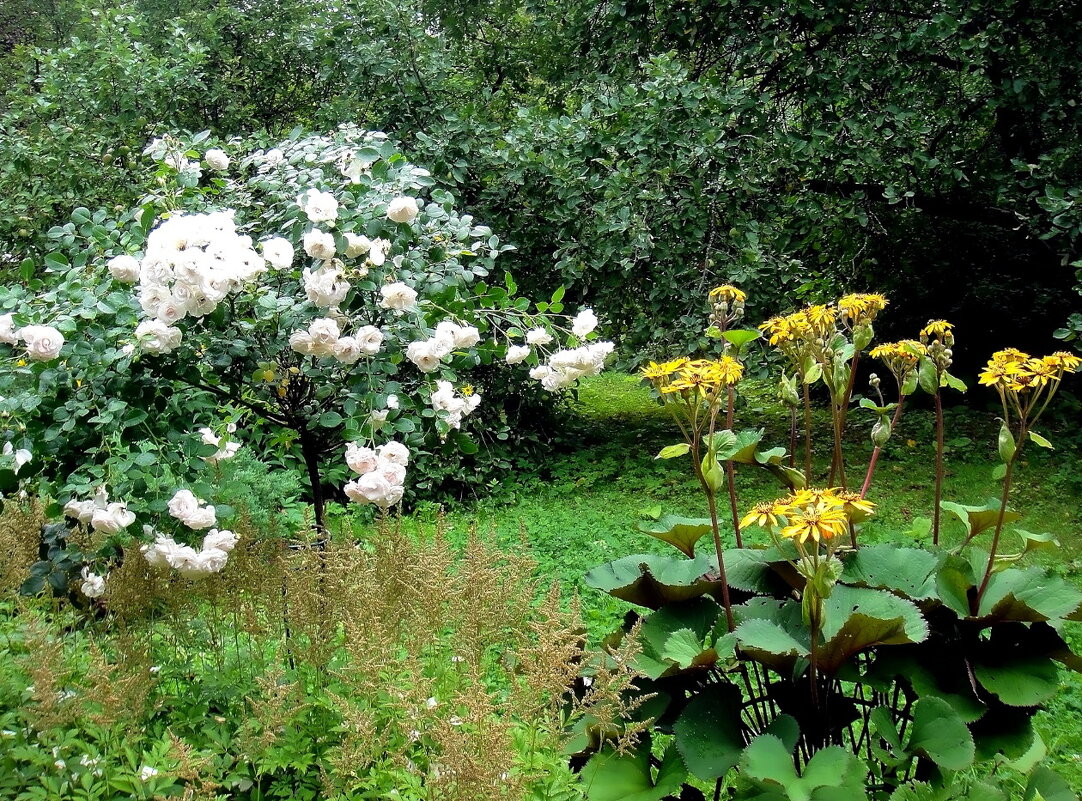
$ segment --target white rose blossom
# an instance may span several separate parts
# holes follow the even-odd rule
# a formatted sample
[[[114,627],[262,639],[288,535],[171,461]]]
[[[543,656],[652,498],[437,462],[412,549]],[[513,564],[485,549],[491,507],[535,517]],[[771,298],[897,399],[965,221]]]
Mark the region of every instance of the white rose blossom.
[[[64,338],[56,328],[50,326],[30,325],[19,330],[19,335],[25,345],[28,358],[34,361],[50,361],[55,359],[59,356],[65,342]]]
[[[572,332],[577,338],[582,339],[594,331],[598,324],[598,320],[592,309],[584,308],[577,314],[572,323]]]
[[[441,351],[437,348],[438,340],[423,340],[409,343],[406,349],[407,358],[421,371],[427,373],[433,372],[438,369],[441,363]]]
[[[218,436],[210,427],[203,427],[199,429],[202,442],[218,449],[215,453],[207,457],[203,457],[203,461],[209,464],[214,465],[234,457],[242,446],[240,442],[230,439],[223,446],[222,441],[223,437]]]
[[[343,235],[347,244],[344,254],[347,258],[355,258],[361,255],[368,253],[372,245],[372,241],[366,236],[347,232]]]
[[[380,306],[384,308],[399,311],[407,311],[415,307],[418,295],[414,289],[401,282],[395,282],[381,286],[380,290],[381,294]]]
[[[83,567],[81,573],[82,581],[80,589],[85,596],[92,599],[100,598],[105,593],[106,585],[105,578],[92,572],[87,567]]]
[[[307,268],[303,270],[303,280],[305,292],[309,301],[315,305],[324,308],[337,306],[343,301],[350,289],[350,284],[341,278],[341,263],[335,259],[326,262],[314,272]]]
[[[20,341],[19,332],[14,323],[13,314],[7,313],[0,316],[0,343],[11,345],[15,345]]]
[[[511,365],[520,363],[527,359],[531,352],[531,347],[524,345],[512,345],[508,347],[505,357],[506,363]]]
[[[481,401],[481,395],[475,392],[468,395],[462,395],[456,394],[453,386],[449,381],[437,381],[437,390],[430,396],[430,404],[436,412],[446,412],[446,421],[453,428],[460,428],[462,419],[474,411],[479,405]]]
[[[10,456],[13,461],[13,465],[12,469],[15,475],[18,475],[24,465],[32,461],[33,455],[31,451],[25,448],[15,449],[11,442],[5,442],[2,452],[4,456]]]
[[[140,277],[140,266],[138,261],[132,256],[123,254],[113,257],[107,264],[108,270],[114,279],[123,283],[130,284],[136,283]]]
[[[315,259],[326,260],[333,258],[336,252],[336,248],[333,236],[326,232],[317,229],[313,229],[304,234],[303,241],[303,246],[306,254]]]
[[[168,509],[171,515],[193,530],[209,529],[216,524],[216,514],[214,505],[207,505],[190,491],[191,490],[178,490],[168,504]]]
[[[540,327],[529,330],[526,334],[526,340],[529,345],[544,345],[552,343],[554,339],[551,333],[547,329]]]
[[[346,336],[338,339],[334,346],[333,353],[334,358],[341,363],[346,364],[354,364],[364,355],[356,338],[351,336]]]
[[[289,241],[280,237],[273,237],[261,243],[264,257],[271,267],[277,270],[288,269],[293,263],[295,256],[295,249]]]
[[[387,217],[394,222],[399,223],[409,223],[417,217],[419,211],[418,202],[415,198],[408,196],[401,196],[393,199],[387,206]]]
[[[159,355],[169,353],[179,346],[183,338],[181,330],[174,326],[169,326],[159,320],[155,319],[142,321],[136,328],[134,334],[140,349],[150,354]]]
[[[305,213],[312,222],[332,222],[338,219],[339,201],[330,193],[311,189],[306,193],[298,197],[297,201]]]
[[[382,238],[378,238],[371,241],[370,248],[368,252],[368,262],[374,266],[378,267],[384,264],[392,246],[390,241]]]
[[[210,169],[221,172],[227,170],[230,164],[230,160],[227,154],[223,150],[215,148],[207,150],[204,156],[204,160]]]

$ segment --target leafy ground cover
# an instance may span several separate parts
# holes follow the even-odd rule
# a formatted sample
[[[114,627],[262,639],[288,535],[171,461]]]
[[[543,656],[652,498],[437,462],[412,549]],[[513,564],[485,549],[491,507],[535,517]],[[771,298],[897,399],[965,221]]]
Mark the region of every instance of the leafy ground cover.
[[[565,444],[531,472],[507,483],[495,498],[444,513],[452,537],[464,538],[475,525],[493,532],[499,542],[513,547],[524,540],[544,579],[560,582],[565,598],[577,597],[594,642],[618,622],[628,606],[582,585],[582,575],[593,566],[629,553],[663,553],[669,547],[635,530],[635,524],[665,512],[692,515],[704,513],[696,480],[681,466],[653,459],[661,447],[673,442],[676,427],[634,376],[611,373],[584,382],[577,399],[578,421],[564,439]],[[931,539],[922,521],[930,512],[934,487],[927,478],[934,453],[931,412],[916,408],[905,415],[886,449],[869,497],[880,503],[877,515],[865,525],[861,538],[868,543],[896,532],[909,530],[914,540]],[[1082,583],[1082,546],[1071,534],[1077,526],[1082,485],[1074,470],[1080,456],[1077,445],[1068,444],[1050,454],[1033,449],[1024,464],[1013,505],[1025,513],[1021,523],[1031,532],[1054,532],[1061,546],[1045,557],[1049,566]],[[946,500],[967,504],[980,503],[995,494],[997,484],[991,473],[997,427],[994,412],[960,407],[948,411]],[[1077,789],[1082,788],[1082,684],[1076,675],[1063,672],[1065,687],[1038,722],[1054,767]],[[776,421],[785,419],[767,384],[745,384],[745,403],[738,413],[740,426],[767,426],[767,443],[784,443],[789,435]],[[736,475],[742,506],[777,496],[776,487],[754,474]],[[872,420],[855,420],[852,452],[866,458],[872,447],[860,448]],[[817,464],[825,467],[829,460],[829,422],[825,416],[816,420],[824,448],[817,452]],[[406,520],[406,526],[420,527],[443,512],[436,506],[422,507]],[[961,527],[944,529],[948,542],[962,534]],[[864,463],[849,466],[853,474],[863,474]],[[1058,440],[1069,442],[1069,423]]]

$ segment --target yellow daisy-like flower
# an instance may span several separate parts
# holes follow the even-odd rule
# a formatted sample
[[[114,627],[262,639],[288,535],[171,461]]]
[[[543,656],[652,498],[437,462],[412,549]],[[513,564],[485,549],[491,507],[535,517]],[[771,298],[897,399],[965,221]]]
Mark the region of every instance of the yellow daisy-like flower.
[[[671,382],[661,388],[661,393],[670,394],[681,392],[697,392],[702,398],[708,398],[716,393],[720,388],[733,385],[739,381],[743,373],[743,365],[732,357],[726,356],[716,361],[701,359],[693,361],[685,361],[675,372],[675,376]]]
[[[796,338],[796,333],[788,317],[783,317],[779,316],[770,319],[759,325],[758,328],[768,336],[770,345],[777,345],[789,342]]]
[[[803,314],[806,318],[813,329],[820,333],[825,331],[834,327],[836,320],[838,311],[835,307],[827,305],[812,305],[803,310]]]
[[[755,505],[752,509],[740,522],[740,528],[743,529],[753,525],[764,529],[777,526],[779,522],[779,514],[782,512],[776,502],[763,502]]]
[[[1060,374],[1059,367],[1048,363],[1042,358],[1034,358],[1026,361],[1022,367],[1023,372],[1031,376],[1030,385],[1035,386],[1043,386],[1059,378]]]
[[[845,502],[839,495],[839,490],[832,488],[805,488],[798,491],[790,496],[787,501],[789,506],[795,508],[807,506],[842,506]]]
[[[944,320],[932,320],[921,330],[920,335],[922,340],[932,338],[943,338],[952,333],[954,325]]]
[[[726,284],[715,288],[709,292],[708,296],[711,301],[722,301],[731,303],[735,301],[746,302],[746,293],[739,289],[731,285]]]
[[[1047,364],[1063,371],[1073,373],[1082,365],[1082,359],[1075,355],[1067,352],[1060,351],[1045,357],[1042,360]]]
[[[999,364],[1021,363],[1031,359],[1030,355],[1016,348],[1008,348],[995,352],[989,361]]]
[[[897,342],[881,344],[871,350],[870,355],[874,358],[880,359],[896,374],[903,375],[916,367],[922,355],[926,354],[927,350],[926,346],[915,340],[902,340]]]
[[[715,368],[724,383],[728,386],[735,385],[742,378],[744,370],[744,366],[737,360],[729,356],[724,356],[715,363]]]
[[[1011,361],[997,361],[994,356],[989,361],[985,369],[979,375],[979,384],[989,386],[997,385],[1006,386],[1010,383],[1012,377],[1020,371],[1020,363]]]
[[[877,505],[873,502],[861,497],[859,493],[847,491],[843,491],[838,494],[838,498],[843,502],[843,509],[849,518],[854,523],[860,523],[872,516],[875,512]]]
[[[475,391],[473,386],[470,384],[464,384],[460,389],[460,394],[465,397],[468,397],[473,395]]]
[[[872,322],[880,311],[881,311],[890,303],[884,295],[876,293],[852,293],[844,296],[837,301],[837,307],[841,312],[843,319],[847,319],[855,326]]]
[[[810,538],[817,543],[834,538],[846,532],[848,525],[848,520],[844,511],[837,506],[817,505],[795,512],[789,519],[789,524],[781,529],[782,536],[793,539],[802,544]]]

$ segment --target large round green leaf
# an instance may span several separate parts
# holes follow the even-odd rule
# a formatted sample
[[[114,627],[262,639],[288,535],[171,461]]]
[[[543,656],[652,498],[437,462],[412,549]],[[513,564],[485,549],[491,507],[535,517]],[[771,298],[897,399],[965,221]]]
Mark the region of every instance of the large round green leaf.
[[[922,642],[928,636],[928,626],[919,609],[912,602],[885,591],[841,585],[836,585],[824,603],[823,647],[820,653],[819,663],[823,670],[830,672],[836,671],[854,654],[876,645]]]
[[[891,545],[874,545],[860,548],[846,559],[841,580],[848,584],[858,584],[874,588],[891,590],[912,599],[925,599],[934,596],[936,569],[938,560],[935,554],[927,550],[911,548],[901,548]]]
[[[960,715],[944,700],[933,697],[926,697],[918,700],[914,706],[912,728],[906,750],[922,755],[938,765],[949,770],[961,770],[970,766],[974,761],[975,746],[973,737]]]
[[[631,754],[620,754],[610,748],[601,751],[594,755],[582,770],[581,776],[589,801],[657,801],[679,790],[686,776],[686,770],[676,750],[669,747],[655,776],[652,772],[650,762],[650,741],[646,738]]]
[[[724,776],[738,763],[744,746],[740,713],[743,696],[738,688],[730,684],[717,684],[709,686],[692,698],[674,724],[676,747],[689,771],[699,779],[710,781]]]
[[[712,559],[704,555],[691,559],[680,559],[652,554],[640,554],[622,558],[595,568],[585,575],[584,580],[588,586],[602,590],[624,601],[656,609],[666,604],[688,600],[708,594],[719,593],[722,585],[720,581],[705,578],[717,568]]]
[[[974,673],[981,686],[998,696],[1001,701],[1009,706],[1026,707],[1037,706],[1052,697],[1059,688],[1059,672],[1057,666],[1050,658],[1039,655],[1014,654],[990,663],[979,663],[974,666]]]

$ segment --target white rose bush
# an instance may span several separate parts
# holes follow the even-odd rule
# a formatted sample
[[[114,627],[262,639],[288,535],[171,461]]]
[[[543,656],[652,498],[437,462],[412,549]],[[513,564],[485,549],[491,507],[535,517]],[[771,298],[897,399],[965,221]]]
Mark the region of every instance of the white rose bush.
[[[597,339],[597,317],[589,308],[565,317],[562,287],[546,302],[520,298],[510,273],[496,271],[496,260],[509,249],[487,228],[456,212],[451,195],[434,188],[428,171],[409,164],[383,135],[345,126],[330,136],[299,136],[269,149],[246,150],[236,141],[202,151],[203,135],[186,144],[170,136],[153,141],[146,152],[156,165],[145,203],[115,220],[81,209],[50,233],[59,249],[45,260],[49,289],[39,276],[42,265],[23,263],[24,286],[0,288],[0,358],[6,368],[0,382],[0,437],[14,450],[34,452],[36,473],[19,477],[56,502],[70,518],[105,534],[137,540],[135,520],[148,528],[142,539],[147,560],[191,578],[221,570],[228,548],[188,543],[197,532],[221,530],[235,510],[219,499],[223,472],[241,447],[233,436],[238,420],[245,419],[245,446],[304,469],[318,542],[323,542],[328,501],[354,502],[387,512],[412,489],[432,487],[425,465],[449,469],[517,432],[499,399],[525,385],[552,394],[602,370],[613,344]],[[109,502],[95,492],[103,485],[121,500]]]

